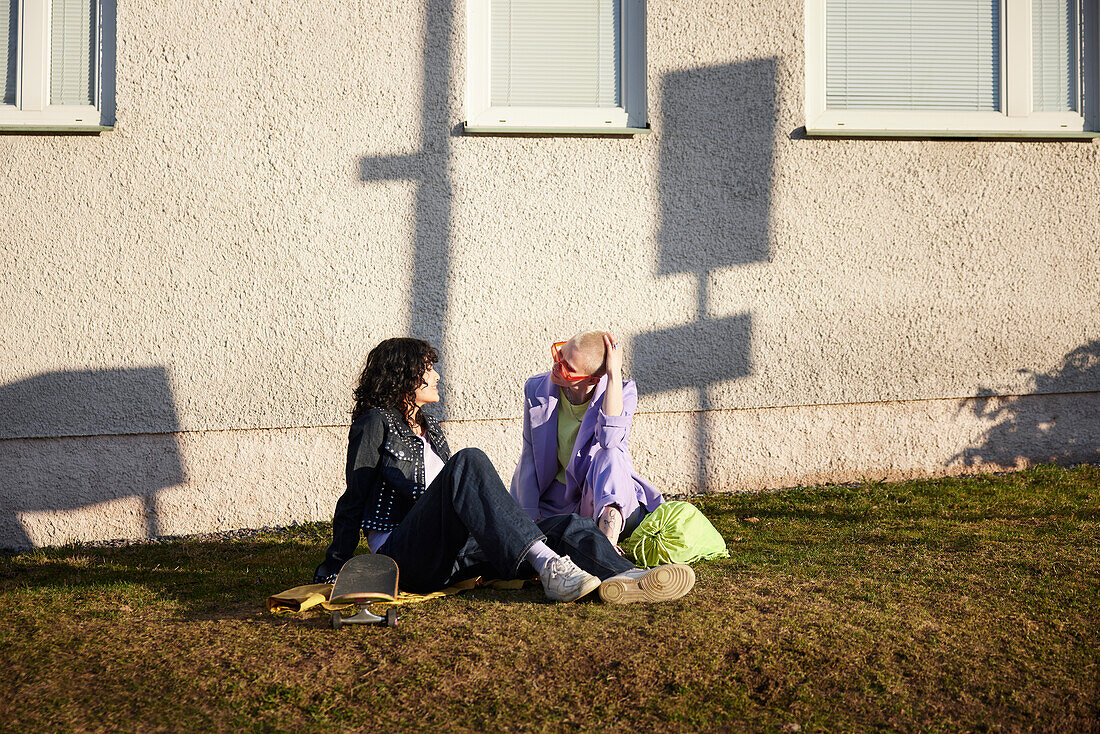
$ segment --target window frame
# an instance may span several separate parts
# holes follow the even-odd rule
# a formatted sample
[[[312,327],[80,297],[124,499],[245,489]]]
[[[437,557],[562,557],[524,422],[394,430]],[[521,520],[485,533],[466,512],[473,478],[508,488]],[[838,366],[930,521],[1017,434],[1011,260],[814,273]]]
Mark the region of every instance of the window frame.
[[[96,38],[92,74],[94,89],[94,105],[50,104],[50,39],[52,2],[48,0],[19,0],[18,7],[16,65],[16,97],[14,105],[0,104],[0,131],[27,132],[99,131],[113,129],[113,120],[109,120],[104,103],[113,98],[113,57],[114,39],[109,31],[113,29],[114,0],[94,0]]]
[[[1078,112],[1033,111],[1032,106],[1032,0],[999,0],[1003,24],[1000,39],[1000,111],[890,110],[829,110],[826,105],[826,0],[805,0],[805,100],[806,130],[808,136],[911,137],[1028,137],[1091,138],[1100,137],[1095,98],[1100,76],[1100,55],[1097,51],[1100,34],[1100,13],[1096,8],[1097,0],[1077,0],[1079,18],[1082,3],[1091,3],[1090,13],[1085,15],[1089,23],[1077,33]]]
[[[470,133],[623,134],[649,133],[646,109],[646,0],[621,0],[621,47],[622,105],[616,108],[493,106],[490,101],[490,0],[467,0],[467,71],[465,105],[466,112],[465,131]]]

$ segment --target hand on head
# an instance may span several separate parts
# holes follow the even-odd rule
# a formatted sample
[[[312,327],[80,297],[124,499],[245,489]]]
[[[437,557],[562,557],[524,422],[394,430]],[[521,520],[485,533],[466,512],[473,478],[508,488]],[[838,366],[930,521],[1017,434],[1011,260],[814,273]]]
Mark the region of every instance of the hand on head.
[[[607,374],[614,377],[622,373],[623,362],[623,351],[621,345],[614,338],[610,332],[605,332],[603,339],[605,347],[605,362],[604,367]]]

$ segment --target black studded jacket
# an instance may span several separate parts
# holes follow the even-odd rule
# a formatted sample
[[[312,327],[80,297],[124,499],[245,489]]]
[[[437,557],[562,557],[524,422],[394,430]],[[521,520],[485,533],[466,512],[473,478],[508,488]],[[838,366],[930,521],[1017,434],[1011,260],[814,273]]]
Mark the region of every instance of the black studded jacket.
[[[371,408],[351,424],[346,469],[346,490],[337,503],[333,520],[333,539],[323,563],[315,570],[315,583],[331,582],[344,563],[353,556],[360,539],[360,530],[391,531],[401,522],[425,490],[425,465],[423,444],[397,411],[381,408]],[[426,437],[433,449],[445,463],[450,457],[450,449],[437,420],[425,413],[427,428]]]

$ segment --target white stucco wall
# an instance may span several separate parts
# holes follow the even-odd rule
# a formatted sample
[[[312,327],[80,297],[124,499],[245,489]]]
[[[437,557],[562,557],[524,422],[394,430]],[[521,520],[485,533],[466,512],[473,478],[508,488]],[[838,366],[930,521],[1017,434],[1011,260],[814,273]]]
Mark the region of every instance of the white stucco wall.
[[[653,134],[632,138],[463,136],[464,4],[458,0],[419,3],[147,3],[118,10],[117,128],[99,136],[0,135],[2,298],[0,322],[0,547],[264,525],[327,517],[341,488],[349,392],[366,350],[383,337],[413,333],[442,347],[443,405],[453,446],[483,445],[507,476],[518,457],[520,388],[526,375],[548,368],[548,343],[590,326],[611,327],[625,342],[642,397],[632,439],[639,470],[670,491],[731,490],[834,480],[943,474],[1046,460],[1100,460],[1100,143],[806,139],[802,133],[803,59],[801,2],[649,2],[649,107]]]

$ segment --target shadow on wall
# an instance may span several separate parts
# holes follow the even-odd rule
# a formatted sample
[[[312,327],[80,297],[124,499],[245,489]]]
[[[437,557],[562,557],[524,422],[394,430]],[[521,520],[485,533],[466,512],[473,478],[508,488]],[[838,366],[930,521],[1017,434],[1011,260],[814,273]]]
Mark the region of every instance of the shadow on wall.
[[[108,517],[87,521],[97,523],[96,537],[119,537],[134,534],[133,528],[143,526],[147,538],[161,534],[156,499],[162,489],[182,483],[186,477],[174,433],[179,427],[172,393],[165,368],[152,368],[51,372],[0,387],[0,467],[0,548],[25,549],[34,546],[22,519],[28,513],[53,513],[89,508],[108,502],[132,500],[130,504],[123,502]],[[56,530],[52,544],[80,536],[71,528],[58,527],[57,517],[42,520]]]
[[[421,69],[422,95],[419,148],[408,155],[367,157],[360,160],[360,179],[364,182],[387,181],[412,181],[416,184],[413,267],[408,307],[409,315],[409,336],[427,340],[446,357],[447,347],[445,330],[450,284],[450,246],[453,193],[451,155],[451,54],[453,27],[456,22],[453,0],[429,0],[426,4],[423,64]],[[372,335],[372,344],[399,333]]]
[[[769,232],[776,126],[776,59],[768,59],[675,72],[662,77],[660,104],[660,156],[659,177],[660,219],[657,275],[691,273],[697,277],[697,306],[694,321],[671,328],[638,335],[632,343],[632,373],[642,394],[689,388],[697,390],[700,410],[713,409],[709,391],[716,383],[751,375],[751,314],[715,316],[709,301],[710,280],[719,269],[770,260]],[[695,441],[698,463],[696,490],[703,491],[709,482],[706,458],[708,434],[702,412],[697,421]]]
[[[966,400],[959,411],[970,410],[978,419],[996,423],[985,432],[980,443],[957,454],[950,463],[961,463],[967,466],[992,465],[1013,469],[1023,462],[1046,461],[1069,463],[1100,460],[1100,419],[1087,411],[1074,411],[1082,393],[1100,393],[1100,340],[1094,340],[1068,353],[1059,367],[1049,373],[1021,372],[1028,375],[1032,390],[1027,395],[1015,399],[999,398],[989,389],[981,389],[976,400]],[[1029,400],[1029,396],[1062,396],[1063,403],[1049,400]]]

